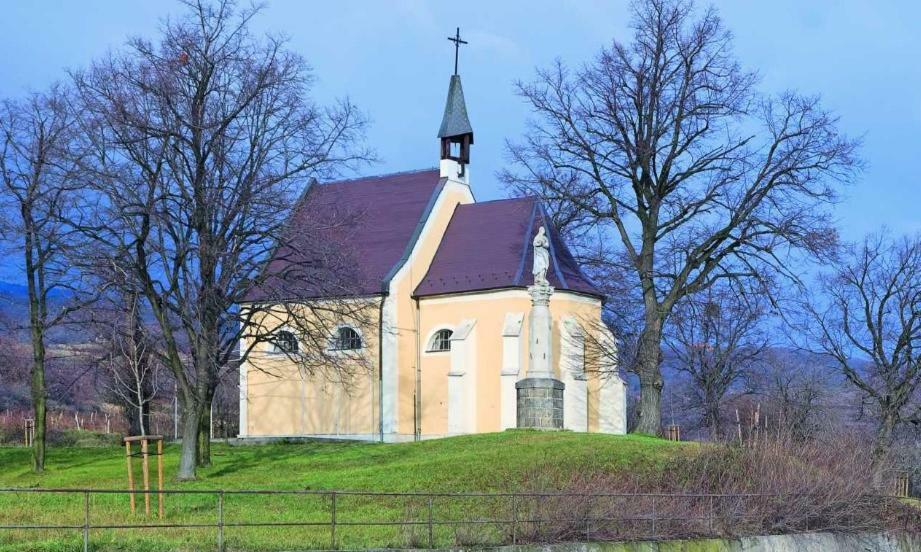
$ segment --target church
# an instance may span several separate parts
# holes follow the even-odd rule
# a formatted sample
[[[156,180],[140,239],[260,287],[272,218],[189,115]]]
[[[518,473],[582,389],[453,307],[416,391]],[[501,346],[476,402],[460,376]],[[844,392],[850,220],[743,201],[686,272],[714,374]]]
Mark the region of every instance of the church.
[[[376,314],[362,327],[344,321],[331,325],[328,348],[358,356],[365,366],[343,379],[329,377],[320,369],[307,374],[283,353],[300,347],[298,332],[279,323],[274,343],[241,343],[241,349],[253,349],[239,369],[239,438],[281,438],[312,437],[396,442],[528,427],[617,434],[626,432],[625,385],[617,370],[614,338],[600,320],[604,296],[583,273],[537,198],[529,197],[477,202],[469,171],[474,138],[459,75],[451,78],[439,133],[440,161],[438,168],[311,185],[295,209],[289,226],[296,233],[310,214],[346,208],[356,215],[344,229],[328,231],[328,241],[349,250],[361,284],[348,292],[357,301],[365,301]],[[309,287],[286,293],[286,301],[322,301],[336,291]],[[268,299],[257,291],[250,297],[254,304]]]

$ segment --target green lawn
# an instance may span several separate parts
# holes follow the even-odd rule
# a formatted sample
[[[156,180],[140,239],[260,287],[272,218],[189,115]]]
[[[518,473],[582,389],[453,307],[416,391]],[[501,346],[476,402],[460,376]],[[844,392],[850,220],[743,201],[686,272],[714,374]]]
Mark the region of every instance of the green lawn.
[[[562,474],[620,470],[654,469],[684,445],[642,436],[614,436],[562,432],[510,431],[498,433],[402,444],[334,443],[283,444],[255,446],[213,446],[213,466],[200,470],[198,481],[179,483],[172,480],[178,460],[178,446],[167,445],[165,456],[168,489],[254,489],[398,492],[503,492],[536,487],[535,479],[551,471]],[[123,447],[79,448],[51,448],[46,473],[37,476],[28,470],[29,450],[0,446],[0,488],[66,488],[125,489],[127,482]],[[379,521],[400,522],[394,526],[337,528],[336,543],[340,548],[401,547],[428,543],[427,525],[411,523],[428,521],[428,497],[336,496],[337,523]],[[225,495],[224,516],[226,522],[330,522],[331,508],[329,495]],[[215,547],[215,529],[160,529],[101,529],[90,532],[94,550],[197,550]],[[0,524],[83,524],[83,496],[0,492]],[[319,527],[227,528],[224,539],[229,550],[283,550],[331,546],[330,526]],[[435,497],[431,509],[436,520],[483,519],[500,517],[510,509],[508,499]],[[31,532],[0,530],[0,550],[76,550],[81,546],[80,530]],[[165,523],[212,523],[216,521],[216,498],[212,495],[168,495]],[[90,524],[156,523],[156,519],[128,513],[128,496],[99,494],[90,496]],[[437,525],[433,539],[440,545],[503,541],[508,528],[482,525],[476,529]]]

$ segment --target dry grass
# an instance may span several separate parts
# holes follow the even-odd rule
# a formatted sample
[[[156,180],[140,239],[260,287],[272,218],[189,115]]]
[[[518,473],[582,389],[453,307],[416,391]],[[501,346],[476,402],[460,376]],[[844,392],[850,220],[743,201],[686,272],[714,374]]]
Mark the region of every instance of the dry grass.
[[[515,539],[526,542],[557,542],[577,540],[630,540],[713,536],[717,537],[821,531],[844,532],[879,531],[888,529],[921,532],[921,524],[916,513],[902,501],[884,496],[887,482],[880,476],[887,471],[887,461],[873,458],[869,445],[845,439],[805,442],[769,437],[747,446],[713,445],[670,460],[663,469],[612,473],[599,472],[568,477],[545,472],[532,474],[528,482],[532,490],[560,492],[565,495],[536,497],[519,510],[519,519],[538,520],[522,524]]]

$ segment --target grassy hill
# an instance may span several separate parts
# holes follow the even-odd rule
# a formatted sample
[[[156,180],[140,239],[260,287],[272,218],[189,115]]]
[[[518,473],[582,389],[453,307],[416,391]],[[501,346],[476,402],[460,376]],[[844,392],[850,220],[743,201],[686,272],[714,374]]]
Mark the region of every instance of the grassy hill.
[[[221,489],[323,489],[403,492],[408,491],[504,491],[535,467],[554,466],[573,473],[609,469],[635,469],[663,459],[679,445],[651,437],[631,435],[617,436],[563,432],[509,431],[505,432],[399,444],[348,442],[321,442],[248,446],[213,445],[213,466],[199,471],[199,481],[179,484],[170,480],[178,464],[178,445],[167,445],[164,457],[168,488]],[[92,488],[125,489],[127,484],[124,448],[116,447],[50,449],[47,472],[39,476],[29,470],[29,450],[19,447],[0,447],[0,487]]]
[[[178,460],[178,446],[168,445],[164,454],[168,489],[253,489],[397,492],[501,492],[521,490],[521,485],[534,487],[533,480],[550,472],[559,477],[599,471],[653,469],[686,446],[648,437],[526,431],[505,432],[402,444],[348,443],[323,442],[253,446],[213,446],[213,466],[200,471],[200,480],[181,484],[172,480]],[[34,475],[28,469],[28,451],[22,448],[0,447],[0,487],[124,489],[127,485],[124,449],[119,447],[51,449],[46,474]],[[342,547],[411,545],[419,536],[413,521],[427,516],[427,498],[345,495],[336,498],[340,522],[378,520],[409,524],[377,527],[342,527],[337,539]],[[227,522],[268,521],[276,523],[310,520],[327,524],[330,513],[327,495],[227,495],[223,512]],[[82,496],[16,493],[0,493],[0,524],[83,524]],[[94,549],[169,550],[203,549],[214,545],[214,528],[186,529],[93,530]],[[226,539],[230,549],[282,550],[322,546],[330,541],[327,527],[228,528]],[[71,550],[79,546],[79,530],[11,533],[0,529],[0,550]],[[216,507],[214,495],[185,494],[167,497],[167,523],[214,523]],[[157,523],[140,515],[129,515],[126,495],[92,495],[91,514],[92,524]],[[433,508],[438,519],[493,515],[509,507],[484,498],[459,499],[444,497]],[[440,526],[434,539],[445,544],[459,541],[455,527]]]

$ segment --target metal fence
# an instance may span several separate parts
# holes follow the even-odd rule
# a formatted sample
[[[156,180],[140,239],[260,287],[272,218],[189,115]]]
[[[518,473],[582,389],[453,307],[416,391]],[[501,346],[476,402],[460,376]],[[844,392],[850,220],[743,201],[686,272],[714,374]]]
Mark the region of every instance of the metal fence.
[[[134,490],[136,496],[163,494],[167,505],[164,519],[128,513],[128,490],[6,488],[0,490],[0,539],[15,540],[30,539],[29,535],[66,532],[80,535],[84,552],[91,551],[94,537],[105,531],[161,531],[162,542],[168,542],[172,531],[205,531],[211,543],[196,539],[196,549],[213,548],[222,552],[237,548],[267,547],[335,550],[354,549],[464,547],[568,541],[638,540],[770,532],[878,529],[871,518],[854,519],[855,504],[818,503],[809,495],[746,494],[498,493],[386,493],[302,490]],[[904,509],[904,505],[892,496],[862,497],[881,511]],[[245,533],[256,529],[271,530],[254,536]],[[787,519],[777,520],[777,512],[788,512]],[[281,509],[274,508],[271,500],[282,500]]]

